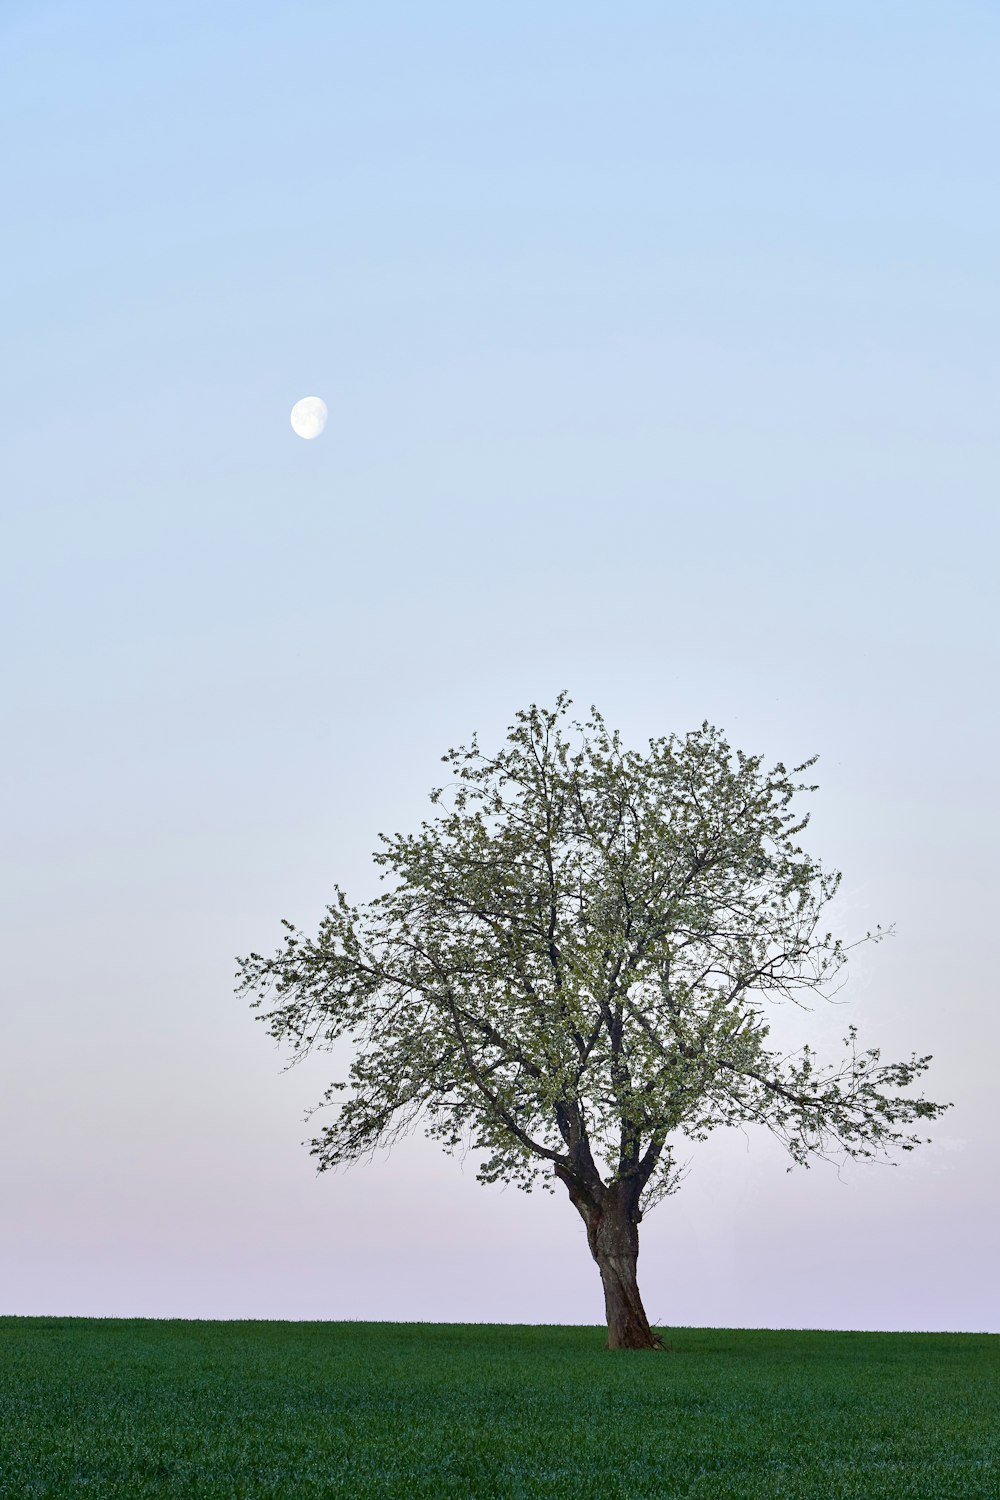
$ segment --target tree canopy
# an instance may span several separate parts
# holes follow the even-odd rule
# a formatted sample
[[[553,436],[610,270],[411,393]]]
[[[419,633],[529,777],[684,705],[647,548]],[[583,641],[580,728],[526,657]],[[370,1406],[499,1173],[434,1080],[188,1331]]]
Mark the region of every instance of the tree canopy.
[[[518,713],[503,750],[484,756],[476,740],[443,756],[455,779],[430,793],[439,813],[416,834],[386,836],[374,860],[396,883],[362,907],[352,906],[339,886],[313,939],[285,920],[285,940],[274,956],[239,959],[241,987],[294,1059],[350,1036],[357,1052],[350,1068],[351,1095],[311,1145],[323,1171],[395,1141],[425,1113],[424,1131],[450,1151],[462,1145],[487,1153],[478,1180],[514,1182],[526,1191],[561,1180],[582,1217],[604,1282],[610,1347],[656,1347],[635,1286],[636,1228],[645,1212],[680,1185],[679,1146],[720,1126],[759,1122],[782,1140],[795,1164],[823,1154],[861,1158],[912,1150],[923,1138],[915,1129],[949,1107],[901,1092],[928,1069],[929,1055],[887,1064],[848,1027],[842,1057],[822,1064],[808,1044],[789,1054],[768,1045],[770,1004],[824,996],[845,965],[848,948],[820,922],[841,881],[796,842],[810,820],[790,806],[816,756],[789,771],[737,750],[708,722],[685,736],[650,739],[648,754],[625,750],[594,707],[572,743],[559,725],[572,700],[563,691],[551,712],[535,705]],[[345,1080],[331,1083],[323,1103],[349,1087]],[[887,934],[879,928],[857,940],[875,942]]]

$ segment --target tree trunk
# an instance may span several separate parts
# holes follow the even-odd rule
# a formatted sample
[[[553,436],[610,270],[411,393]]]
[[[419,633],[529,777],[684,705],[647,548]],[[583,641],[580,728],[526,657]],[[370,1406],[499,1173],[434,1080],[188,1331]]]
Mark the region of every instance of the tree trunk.
[[[633,1199],[636,1195],[628,1183],[593,1184],[586,1190],[556,1169],[566,1183],[572,1200],[585,1222],[590,1250],[599,1268],[604,1289],[608,1334],[606,1349],[663,1349],[663,1341],[650,1329],[637,1285],[638,1223],[641,1216]]]
[[[662,1349],[662,1342],[650,1328],[643,1306],[637,1283],[638,1223],[629,1216],[616,1208],[603,1211],[596,1225],[595,1244],[590,1247],[599,1268],[604,1289],[608,1336],[606,1348],[611,1349]]]

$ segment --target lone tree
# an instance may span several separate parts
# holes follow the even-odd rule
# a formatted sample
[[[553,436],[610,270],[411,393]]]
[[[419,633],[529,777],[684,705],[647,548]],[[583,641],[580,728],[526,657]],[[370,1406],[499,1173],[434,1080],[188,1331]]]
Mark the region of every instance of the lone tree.
[[[417,835],[386,837],[375,860],[399,879],[360,911],[339,888],[314,940],[306,940],[291,923],[276,956],[239,959],[240,994],[251,991],[274,1037],[291,1045],[294,1061],[349,1034],[359,1051],[349,1070],[355,1092],[311,1147],[323,1171],[393,1142],[426,1106],[425,1134],[452,1150],[463,1143],[492,1153],[476,1175],[481,1182],[512,1181],[528,1192],[539,1177],[560,1180],[581,1217],[603,1282],[610,1349],[659,1349],[637,1286],[638,1226],[644,1213],[678,1186],[677,1137],[702,1140],[717,1126],[759,1121],[784,1142],[794,1162],[807,1166],[812,1155],[870,1157],[921,1143],[904,1127],[936,1118],[949,1106],[896,1094],[928,1069],[929,1056],[883,1065],[877,1048],[859,1052],[851,1025],[840,1064],[820,1067],[810,1047],[785,1055],[768,1047],[767,1002],[822,990],[846,962],[843,942],[818,929],[819,916],[840,884],[794,842],[809,820],[788,810],[794,792],[817,789],[791,780],[816,762],[762,772],[762,757],[735,753],[714,726],[651,741],[648,756],[624,750],[594,708],[574,752],[557,727],[571,700],[563,691],[554,710],[519,711],[504,750],[489,758],[473,743],[442,757],[455,771],[453,804]],[[335,1081],[322,1102],[349,1085]]]

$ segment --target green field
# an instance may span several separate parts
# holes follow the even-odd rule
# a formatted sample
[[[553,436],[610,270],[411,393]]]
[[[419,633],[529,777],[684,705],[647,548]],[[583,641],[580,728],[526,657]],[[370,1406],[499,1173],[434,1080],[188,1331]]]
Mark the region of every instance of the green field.
[[[673,1496],[715,1500],[791,1497],[924,1500],[1000,1498],[1000,1336],[667,1329],[672,1352],[605,1352],[601,1328],[543,1326],[242,1322],[0,1318],[0,1494],[4,1497],[220,1497],[549,1497],[572,1500]]]

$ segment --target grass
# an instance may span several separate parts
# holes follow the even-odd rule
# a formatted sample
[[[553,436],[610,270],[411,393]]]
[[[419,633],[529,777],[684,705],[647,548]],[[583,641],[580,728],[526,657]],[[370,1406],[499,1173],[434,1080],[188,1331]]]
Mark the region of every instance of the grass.
[[[26,1500],[196,1497],[200,1500],[282,1500],[286,1497],[438,1497],[600,1500],[688,1497],[709,1500],[896,1500],[992,1500],[1000,1495],[1000,1337],[988,1335],[896,1334],[667,1329],[673,1352],[611,1353],[601,1348],[605,1330],[582,1327],[0,1318],[0,1496]]]

